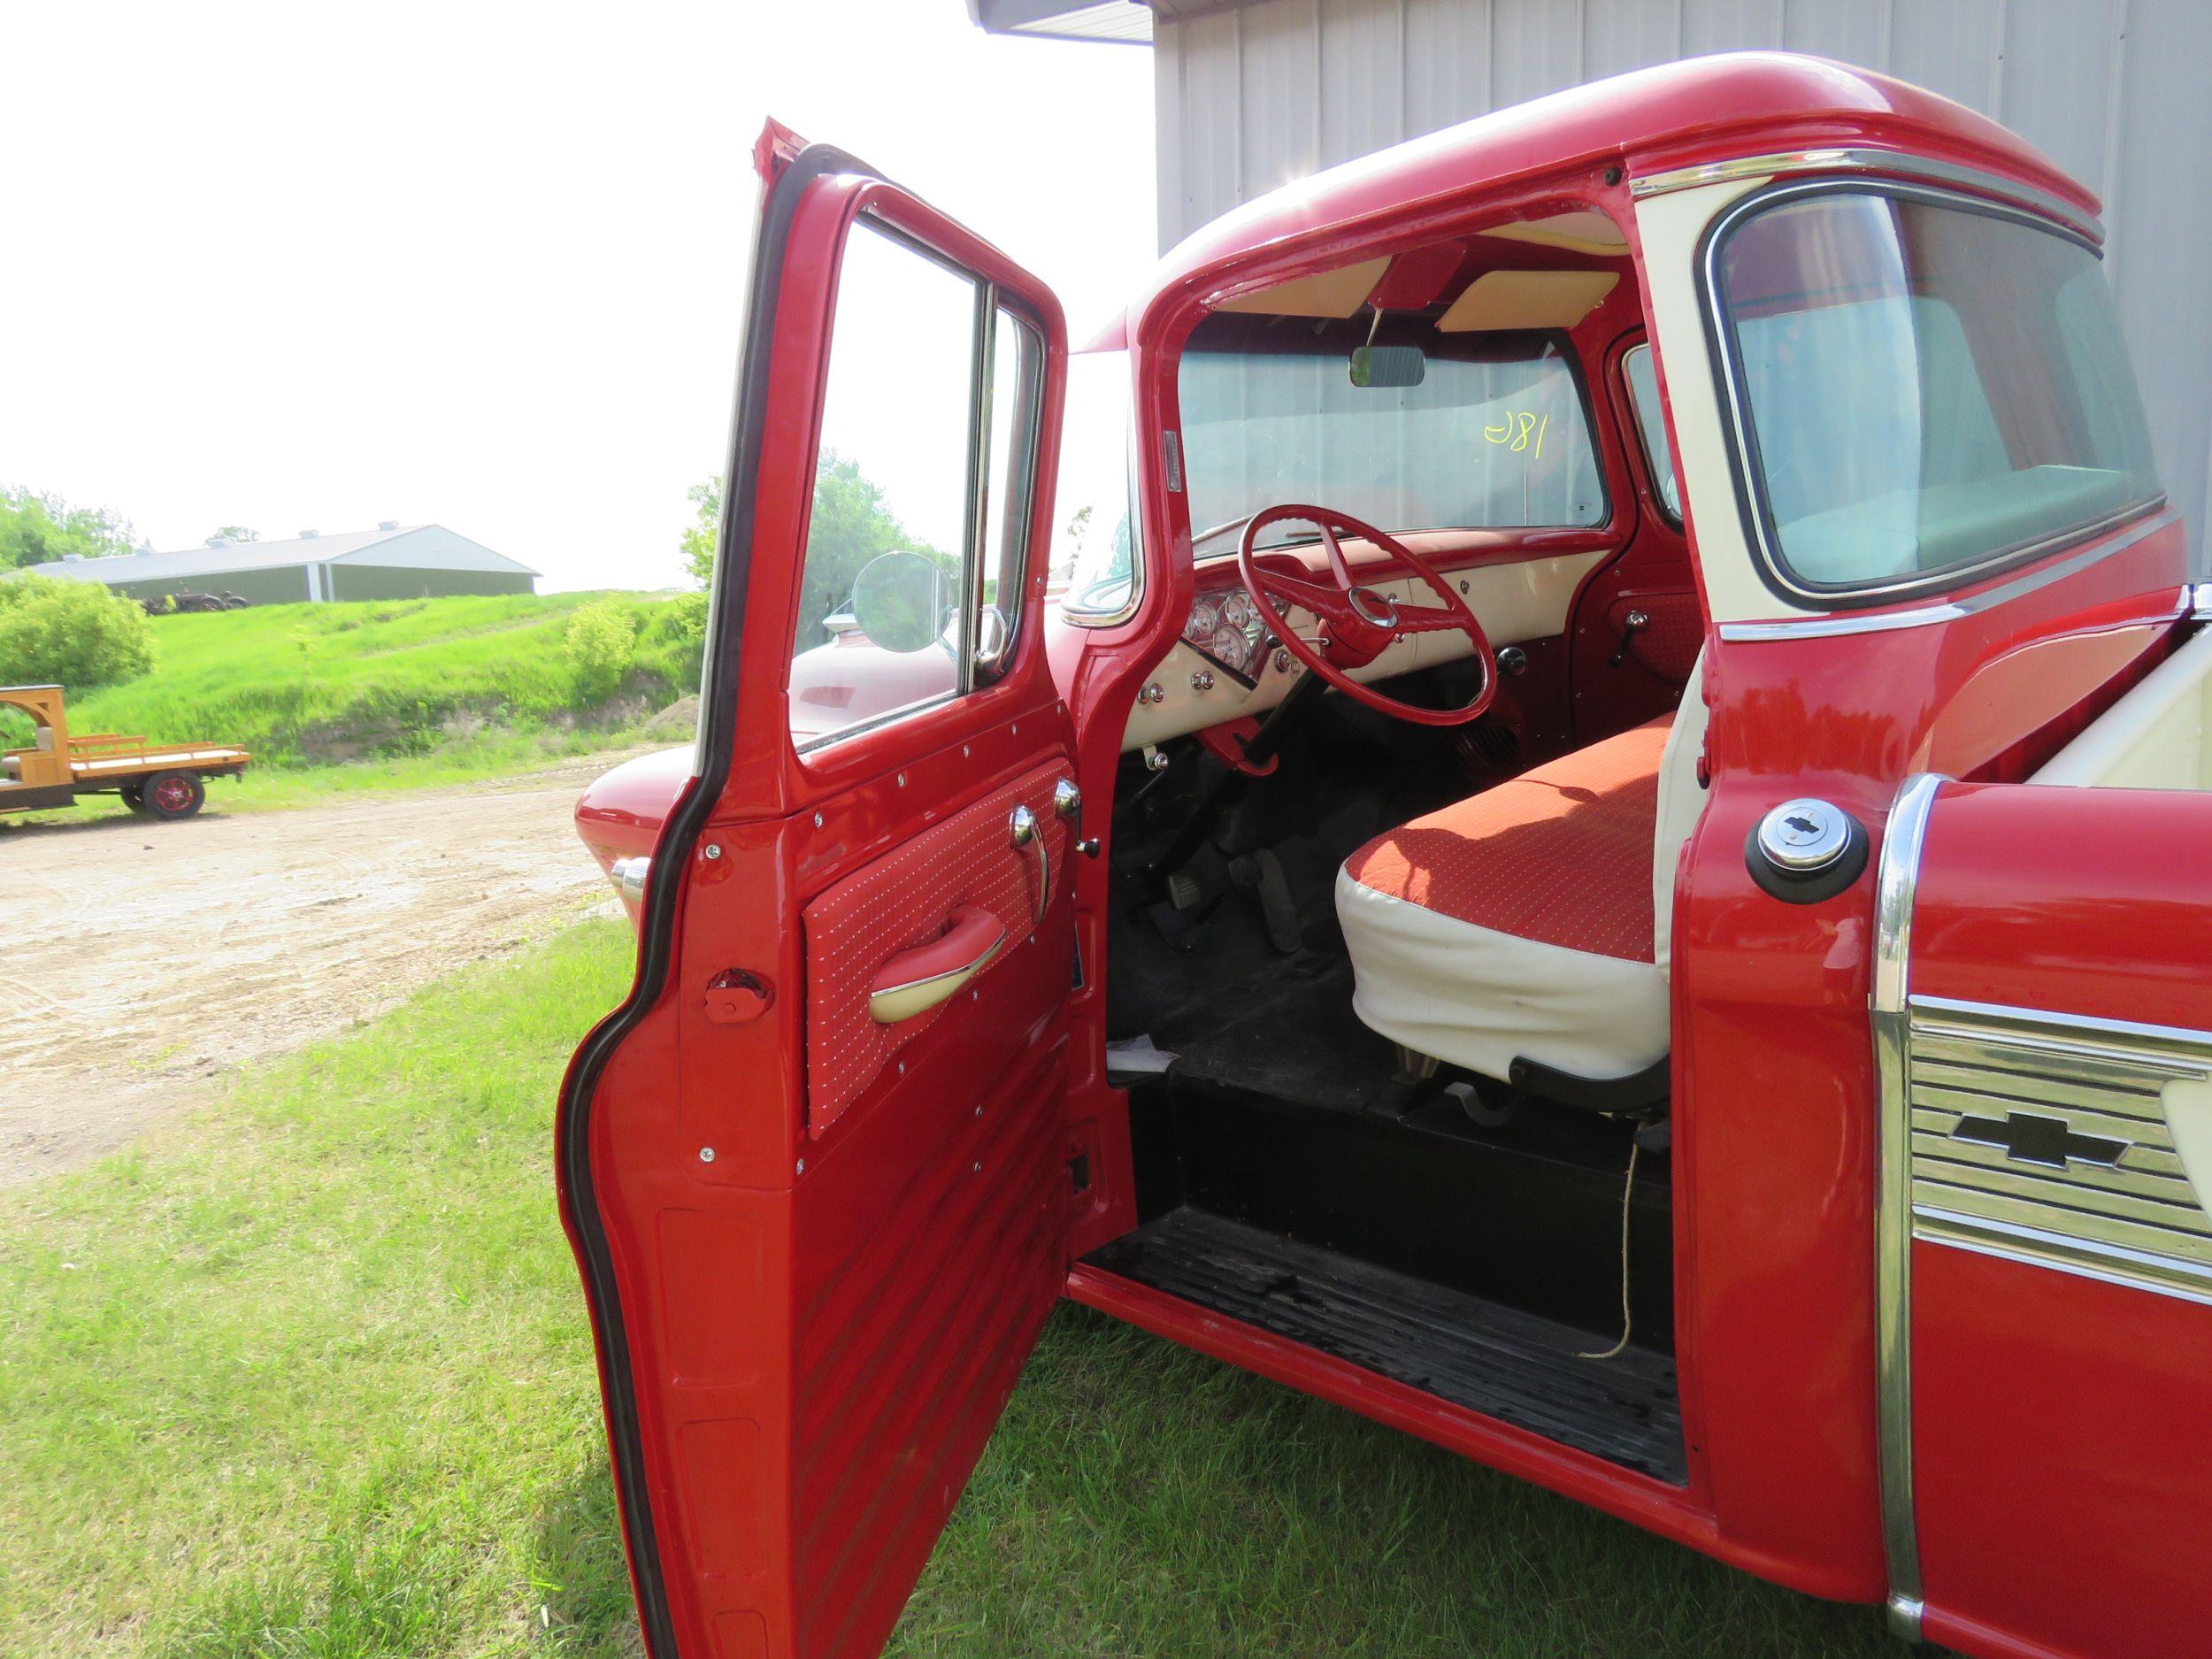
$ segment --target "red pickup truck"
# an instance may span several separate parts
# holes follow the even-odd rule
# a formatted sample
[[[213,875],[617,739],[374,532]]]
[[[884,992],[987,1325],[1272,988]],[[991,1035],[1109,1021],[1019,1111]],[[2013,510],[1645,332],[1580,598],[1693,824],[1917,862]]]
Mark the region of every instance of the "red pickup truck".
[[[699,745],[595,785],[579,819],[636,905],[636,985],[577,1052],[558,1108],[560,1196],[596,1329],[609,1432],[646,1642],[657,1659],[821,1659],[879,1652],[1055,1300],[1066,1296],[1563,1493],[1806,1594],[1885,1606],[1901,1634],[2002,1659],[2200,1655],[2212,1638],[2212,641],[2102,277],[2096,199],[2009,133],[1932,94],[1834,63],[1762,54],[1702,58],[1578,88],[1329,171],[1238,209],[1170,253],[1124,316],[1072,355],[1054,296],[1000,252],[851,156],[769,128]],[[824,487],[831,456],[871,480],[904,540],[873,560]],[[844,604],[870,643],[831,646],[817,619]],[[1048,605],[1047,565],[1072,554],[1074,580]]]

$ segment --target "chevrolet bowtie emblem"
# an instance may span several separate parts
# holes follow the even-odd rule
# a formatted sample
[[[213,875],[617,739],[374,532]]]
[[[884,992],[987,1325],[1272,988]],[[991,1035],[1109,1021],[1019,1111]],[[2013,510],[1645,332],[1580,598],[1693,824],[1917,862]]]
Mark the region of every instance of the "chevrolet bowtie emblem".
[[[2077,1133],[2062,1119],[2016,1111],[2001,1119],[1978,1116],[1962,1117],[1953,1132],[1953,1139],[1998,1148],[2012,1160],[2062,1170],[2075,1163],[2114,1167],[2131,1142]]]

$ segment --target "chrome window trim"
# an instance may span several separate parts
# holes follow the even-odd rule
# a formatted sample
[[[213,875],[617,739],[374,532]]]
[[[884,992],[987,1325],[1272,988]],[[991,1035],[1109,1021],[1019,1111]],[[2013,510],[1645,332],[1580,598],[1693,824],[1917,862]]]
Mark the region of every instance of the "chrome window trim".
[[[2121,532],[2074,556],[1970,595],[1905,610],[1876,613],[1828,614],[1786,619],[1722,623],[1719,629],[1723,641],[1735,642],[1801,639],[1904,630],[1951,622],[1993,608],[2072,575],[2180,521],[2178,509],[2145,510]]]
[[[929,710],[955,703],[969,694],[961,690],[952,689],[936,693],[810,739],[794,741],[794,753],[802,757],[810,756],[836,744],[878,731]]]
[[[2091,525],[2073,526],[2034,541],[1994,551],[1970,562],[1888,580],[1824,587],[1805,582],[1793,572],[1778,546],[1757,468],[1753,464],[1756,439],[1719,277],[1718,259],[1732,233],[1747,219],[1785,204],[1822,195],[1872,195],[1916,202],[2017,223],[2076,242],[2101,258],[2099,242],[2034,212],[1976,196],[1912,183],[1844,176],[1809,180],[1755,191],[1724,209],[1706,230],[1698,257],[1700,295],[1710,362],[1717,373],[1730,467],[1739,512],[1761,582],[1785,602],[1832,612],[1955,589],[2102,534],[2166,505],[2163,490]]]
[[[2097,219],[2050,192],[1993,173],[1899,151],[1860,147],[1838,147],[1773,153],[1671,170],[1630,180],[1632,200],[1717,183],[1814,173],[1887,174],[1962,187],[2032,210],[2060,223],[2094,243],[2102,243],[2102,228]]]
[[[1909,973],[1911,926],[1921,858],[1932,806],[1945,778],[1922,772],[1906,780],[1888,816],[1878,866],[1873,973],[1870,1002],[1879,1091],[1878,1177],[1877,1212],[1877,1344],[1878,1466],[1891,1628],[1907,1640],[1919,1637],[1924,1603],[1914,1504],[1910,1354],[1911,1145],[1912,1120],[1908,1074]]]

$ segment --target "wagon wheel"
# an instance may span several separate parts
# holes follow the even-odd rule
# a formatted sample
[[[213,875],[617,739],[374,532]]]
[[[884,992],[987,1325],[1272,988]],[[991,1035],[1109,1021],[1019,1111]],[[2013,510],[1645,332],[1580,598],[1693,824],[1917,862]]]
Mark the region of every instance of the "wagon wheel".
[[[126,806],[134,814],[145,815],[150,810],[144,798],[142,783],[127,783],[119,786],[118,793]]]
[[[156,773],[145,780],[140,789],[145,812],[157,819],[173,820],[187,818],[198,811],[205,798],[204,781],[196,774],[189,772],[171,771]]]

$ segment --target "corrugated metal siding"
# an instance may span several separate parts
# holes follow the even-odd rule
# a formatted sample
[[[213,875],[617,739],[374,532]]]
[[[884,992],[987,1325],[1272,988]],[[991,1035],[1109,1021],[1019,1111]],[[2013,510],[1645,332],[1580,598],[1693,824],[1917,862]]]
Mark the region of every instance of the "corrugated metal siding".
[[[2110,271],[2173,500],[2189,514],[2200,569],[2205,564],[2203,525],[2212,511],[2212,203],[2201,162],[2212,153],[2212,99],[2203,86],[2203,65],[2212,59],[2212,6],[2204,0],[1267,0],[1243,10],[1156,27],[1160,235],[1164,248],[1239,203],[1326,165],[1582,81],[1710,50],[1777,47],[1827,56],[1892,73],[1987,112],[2028,138],[2104,197]]]

